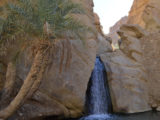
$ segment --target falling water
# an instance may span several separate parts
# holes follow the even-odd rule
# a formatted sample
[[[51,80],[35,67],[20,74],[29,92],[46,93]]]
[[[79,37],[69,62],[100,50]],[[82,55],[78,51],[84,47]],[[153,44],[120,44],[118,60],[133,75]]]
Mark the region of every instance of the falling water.
[[[107,76],[104,64],[102,62],[98,56],[96,59],[96,60],[94,69],[91,76],[89,86],[87,92],[87,105],[88,113],[91,114],[106,114],[111,111],[111,102],[108,88],[107,81]]]
[[[108,86],[107,81],[107,76],[103,62],[101,61],[99,57],[96,58],[95,67],[92,73],[89,83],[87,91],[86,102],[87,111],[89,115],[84,117],[80,118],[80,120],[159,120],[160,114],[160,113],[155,112],[157,113],[150,112],[141,114],[125,115],[114,115],[109,114],[111,111],[111,107],[112,109],[111,103]]]
[[[91,119],[93,119],[92,117],[101,117],[105,115],[106,118],[111,111],[111,103],[109,91],[107,81],[107,76],[104,64],[103,63],[100,58],[101,57],[97,57],[95,62],[95,66],[90,79],[87,91],[86,102],[86,108],[89,115],[92,115],[88,117],[87,116],[87,120],[91,117]]]

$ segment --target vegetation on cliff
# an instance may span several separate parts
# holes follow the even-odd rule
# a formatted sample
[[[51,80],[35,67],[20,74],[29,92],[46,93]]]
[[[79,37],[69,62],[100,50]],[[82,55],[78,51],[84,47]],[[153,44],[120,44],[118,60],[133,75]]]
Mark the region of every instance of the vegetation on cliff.
[[[7,3],[6,6],[0,9],[3,14],[0,17],[0,46],[7,46],[10,41],[15,41],[19,43],[21,48],[18,50],[21,51],[23,47],[24,49],[29,45],[33,46],[35,55],[31,68],[20,90],[16,96],[11,102],[8,106],[0,111],[0,118],[5,119],[11,116],[24,102],[27,98],[31,97],[36,90],[40,84],[45,70],[48,64],[48,60],[50,49],[53,48],[58,38],[76,38],[82,39],[82,33],[89,29],[74,18],[73,15],[78,13],[83,15],[84,11],[80,5],[72,3],[70,0],[33,0],[35,1],[29,0],[15,0],[17,1]],[[9,89],[6,93],[4,89],[4,93],[1,102],[2,104],[3,98],[9,92],[13,89]],[[14,79],[10,79],[10,76],[8,81],[12,81],[4,84],[13,83]],[[11,64],[13,64],[11,60]],[[14,68],[16,67],[11,67]],[[11,70],[6,70],[9,71]]]

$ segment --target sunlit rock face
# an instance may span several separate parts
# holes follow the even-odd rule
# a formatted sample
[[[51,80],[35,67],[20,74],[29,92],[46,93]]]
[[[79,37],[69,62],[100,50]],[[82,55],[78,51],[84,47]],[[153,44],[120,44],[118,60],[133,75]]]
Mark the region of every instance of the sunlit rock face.
[[[138,111],[138,107],[143,106],[142,111],[149,110],[152,108],[156,108],[159,112],[160,104],[160,90],[159,88],[160,84],[159,77],[160,66],[159,61],[160,49],[159,47],[160,43],[159,32],[148,32],[137,25],[125,25],[121,27],[119,32],[118,32],[121,37],[122,40],[121,51],[125,55],[124,60],[131,61],[131,62],[133,66],[131,67],[132,69],[130,73],[129,70],[126,72],[127,76],[131,76],[127,79],[132,78],[133,78],[132,82],[132,87],[135,88],[142,90],[138,92],[137,92],[136,96],[141,95],[136,99],[131,102],[133,103],[137,101],[139,97],[141,102],[143,101],[143,104],[139,104],[134,111]],[[124,78],[120,84],[127,85],[127,83],[125,83],[125,79]],[[118,62],[122,63],[119,56],[118,60],[119,60]],[[121,65],[120,68],[123,68],[123,65]],[[114,66],[110,65],[112,69],[112,67]],[[124,55],[121,55],[121,57],[124,56]],[[137,72],[137,74],[133,73]],[[113,85],[111,87],[115,88],[113,86]],[[134,96],[133,92],[132,96]],[[111,74],[114,75],[114,74],[115,73]],[[138,84],[135,83],[137,82]]]
[[[160,11],[159,7],[160,5],[160,1],[158,0],[135,0],[129,15],[129,18],[128,23],[131,24],[136,24],[140,25],[140,26],[148,31],[152,32],[154,31],[158,31],[160,26]]]
[[[105,63],[109,78],[109,86],[110,88],[113,107],[114,112],[134,113],[138,112],[142,112],[146,111],[151,110],[151,109],[148,103],[148,99],[147,83],[146,72],[145,72],[143,64],[141,62],[143,58],[142,53],[142,51],[139,38],[140,38],[146,34],[146,33],[137,26],[127,25],[120,27],[120,29],[119,34],[122,40],[121,49],[111,53],[105,53],[100,55],[104,63]]]
[[[160,21],[160,11],[159,7],[160,5],[160,1],[158,0],[135,0],[129,15],[129,18],[128,23],[134,24],[138,24],[140,26],[148,32],[148,34],[144,36],[139,39],[142,50],[142,54],[143,60],[142,58],[142,63],[145,69],[147,75],[148,85],[148,93],[149,99],[148,103],[153,107],[158,109],[159,111],[160,101],[160,92],[158,86],[160,86],[159,77],[159,54],[160,50],[159,48],[160,42],[159,44],[160,38],[159,39]]]
[[[159,47],[160,43],[159,32],[148,32],[137,25],[131,25],[127,24],[122,26],[118,32],[122,41],[122,43],[120,47],[120,50],[117,50],[113,53],[104,53],[100,55],[102,59],[106,66],[109,76],[109,83],[111,94],[113,106],[113,110],[117,112],[134,113],[147,111],[153,109],[151,108],[156,108],[159,112],[160,104],[160,88],[159,90],[160,83],[159,78],[160,76],[159,71],[160,66],[159,61],[160,49]]]
[[[148,90],[149,98],[149,102],[152,107],[157,108],[158,111],[160,111],[160,87],[159,89],[160,83],[160,62],[159,64],[160,58],[160,33],[149,33],[148,35],[143,37],[141,40],[142,47],[143,51],[143,58],[144,56],[143,62],[145,69],[147,73],[148,83]]]
[[[135,0],[131,9],[128,19],[127,24],[120,27],[119,32],[117,29],[116,31],[119,35],[122,42],[120,46],[120,50],[117,50],[113,53],[104,53],[100,55],[102,60],[105,64],[108,71],[109,77],[109,83],[114,111],[119,112],[131,113],[142,112],[150,110],[153,108],[157,108],[158,112],[160,109],[160,90],[158,86],[160,86],[159,77],[159,55],[160,51],[159,47],[159,43],[160,37],[159,39],[160,12],[159,8],[160,4],[160,0]]]
[[[103,27],[101,26],[100,19],[97,13],[94,13],[95,23],[97,29],[99,33],[100,33],[104,34],[102,30]]]
[[[127,23],[128,17],[127,16],[123,17],[115,24],[115,25],[111,27],[108,35],[106,35],[112,38],[112,42],[114,45],[118,44],[118,40],[120,39],[119,34],[118,36],[117,32],[122,25]]]
[[[143,27],[145,27],[145,24],[142,17],[143,17],[144,12],[146,7],[149,2],[149,0],[134,0],[134,2],[130,11],[128,21],[129,24],[138,24]]]

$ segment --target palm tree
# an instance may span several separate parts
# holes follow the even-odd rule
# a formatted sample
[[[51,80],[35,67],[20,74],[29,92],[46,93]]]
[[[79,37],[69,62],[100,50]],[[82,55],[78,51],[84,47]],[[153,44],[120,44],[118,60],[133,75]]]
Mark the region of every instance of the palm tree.
[[[38,87],[41,81],[44,72],[46,68],[48,63],[49,51],[51,47],[53,47],[58,37],[59,38],[71,38],[75,37],[80,39],[83,32],[89,29],[71,16],[76,13],[81,14],[85,13],[80,5],[72,3],[70,0],[16,0],[13,2],[7,3],[6,7],[1,8],[4,14],[0,17],[0,44],[4,44],[10,42],[11,40],[15,40],[20,42],[22,47],[24,43],[28,45],[28,44],[36,46],[36,54],[33,61],[30,71],[27,76],[21,88],[15,98],[11,102],[8,106],[0,111],[0,118],[5,119],[9,117],[23,104],[25,100],[33,94]],[[23,35],[23,39],[20,37],[21,39],[18,38]]]

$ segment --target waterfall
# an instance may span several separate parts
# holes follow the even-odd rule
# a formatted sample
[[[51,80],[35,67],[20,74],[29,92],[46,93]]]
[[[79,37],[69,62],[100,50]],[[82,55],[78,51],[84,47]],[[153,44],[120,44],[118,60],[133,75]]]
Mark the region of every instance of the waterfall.
[[[88,88],[86,94],[86,105],[87,111],[89,115],[83,117],[79,119],[82,120],[159,120],[160,116],[160,114],[159,112],[153,113],[155,112],[149,112],[138,114],[128,115],[124,115],[108,114],[111,112],[112,108],[111,103],[108,86],[107,81],[107,76],[105,68],[103,63],[99,57],[96,58],[95,66],[88,84]]]
[[[111,102],[110,97],[109,90],[107,82],[107,75],[104,64],[103,63],[100,58],[101,57],[97,57],[95,62],[95,66],[90,79],[87,92],[87,98],[86,96],[87,101],[86,102],[87,110],[89,114],[109,114],[107,113],[111,112]]]

